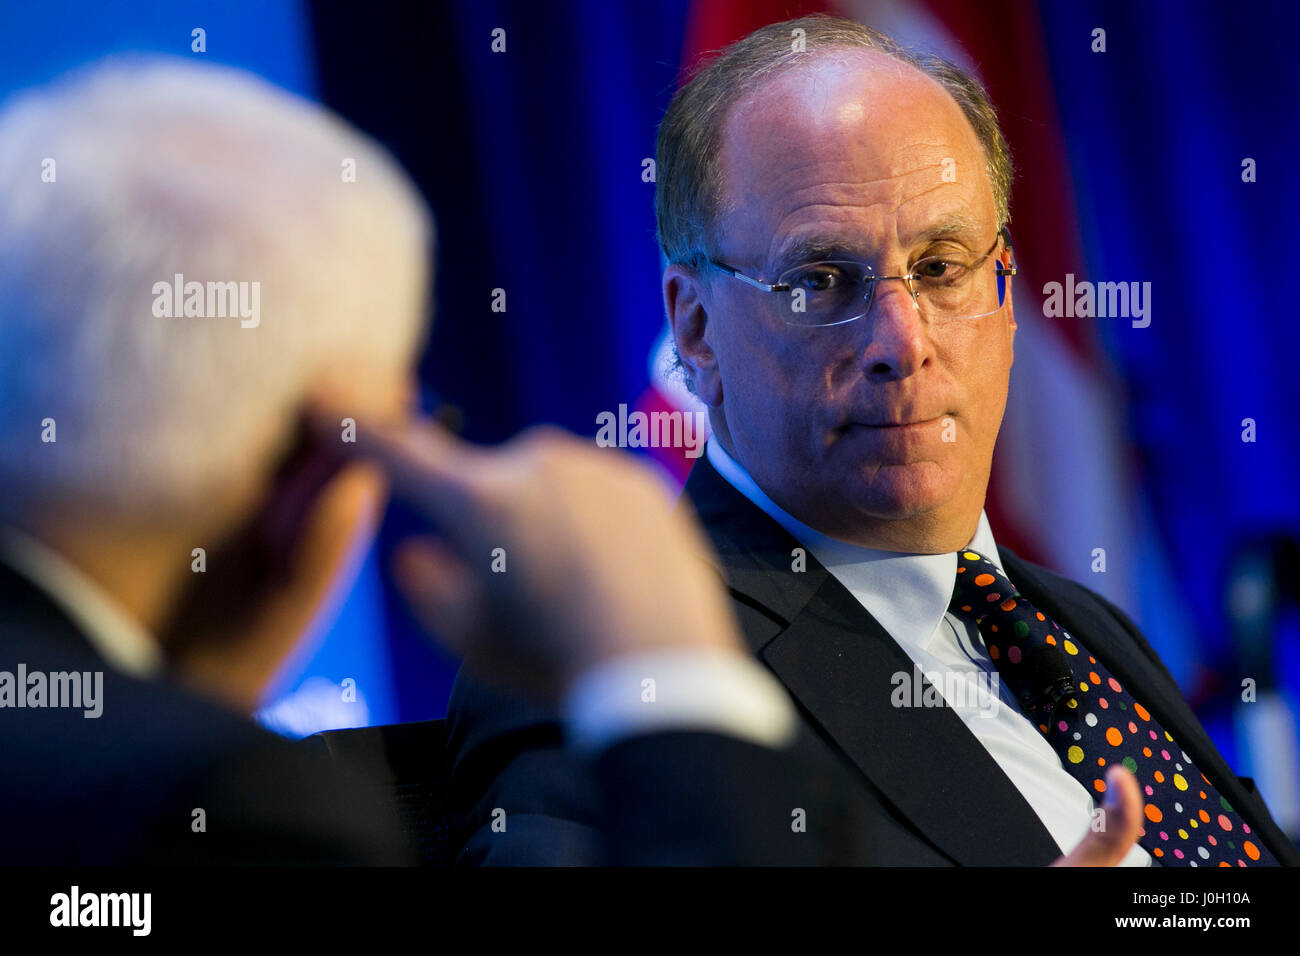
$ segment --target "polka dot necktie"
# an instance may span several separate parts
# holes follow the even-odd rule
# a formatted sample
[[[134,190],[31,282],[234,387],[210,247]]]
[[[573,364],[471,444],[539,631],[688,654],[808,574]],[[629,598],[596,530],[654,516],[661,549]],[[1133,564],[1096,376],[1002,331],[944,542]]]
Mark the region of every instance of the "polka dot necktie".
[[[950,611],[976,623],[1001,678],[1061,759],[1063,767],[1092,793],[1101,794],[1107,789],[1103,774],[1110,763],[1119,762],[1136,775],[1146,803],[1139,843],[1164,866],[1240,866],[1279,865],[1258,836],[1192,762],[1150,712],[1128,692],[1082,644],[1024,598],[998,567],[978,552],[958,551],[958,571]]]

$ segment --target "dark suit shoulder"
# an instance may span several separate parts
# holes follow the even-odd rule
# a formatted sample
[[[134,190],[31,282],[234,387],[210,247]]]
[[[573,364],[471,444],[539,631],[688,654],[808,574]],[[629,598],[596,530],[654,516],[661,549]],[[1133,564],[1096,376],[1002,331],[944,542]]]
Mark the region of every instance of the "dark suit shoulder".
[[[254,728],[255,733],[215,752],[189,776],[177,779],[168,799],[129,851],[130,860],[157,863],[195,863],[294,865],[401,865],[415,862],[399,835],[399,823],[390,799],[360,775],[347,773],[323,754]],[[194,833],[195,810],[202,808],[206,832]]]
[[[42,595],[5,569],[0,585],[5,600],[0,615],[0,671],[78,674],[95,699],[93,706],[0,708],[0,862],[25,865],[73,865],[136,862],[213,863],[341,863],[402,862],[394,816],[382,795],[336,773],[330,763],[168,679],[140,679],[112,669],[92,648],[69,619]]]
[[[105,671],[103,715],[86,719],[79,710],[32,710],[0,724],[5,783],[0,785],[2,845],[11,862],[43,865],[97,863],[406,863],[396,835],[396,820],[382,794],[337,771],[334,765],[212,703],[161,681],[138,681]]]

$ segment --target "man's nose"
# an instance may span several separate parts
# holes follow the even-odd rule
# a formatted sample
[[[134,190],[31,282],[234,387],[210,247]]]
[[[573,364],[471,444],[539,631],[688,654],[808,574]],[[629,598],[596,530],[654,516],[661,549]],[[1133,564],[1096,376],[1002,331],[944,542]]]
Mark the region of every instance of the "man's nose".
[[[864,372],[868,378],[881,380],[902,379],[914,374],[923,366],[931,351],[925,320],[905,283],[901,281],[887,281],[879,283],[870,312],[861,320],[868,337],[861,359]]]

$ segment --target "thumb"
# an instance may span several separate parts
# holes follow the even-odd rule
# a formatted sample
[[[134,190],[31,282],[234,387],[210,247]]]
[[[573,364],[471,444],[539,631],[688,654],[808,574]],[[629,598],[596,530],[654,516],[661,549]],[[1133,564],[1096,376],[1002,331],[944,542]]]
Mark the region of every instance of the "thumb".
[[[394,578],[408,606],[426,633],[452,654],[462,658],[475,639],[477,630],[482,624],[480,584],[458,555],[443,542],[435,537],[419,536],[406,539],[394,549],[392,563]]]
[[[498,691],[554,704],[566,681],[544,649],[510,639],[509,612],[498,603],[490,607],[484,583],[444,540],[435,537],[419,536],[406,539],[393,550],[392,573],[407,605],[427,635],[441,647],[461,659],[465,673]]]
[[[1136,778],[1123,766],[1115,764],[1107,770],[1107,795],[1102,808],[1103,829],[1090,831],[1073,851],[1055,861],[1051,866],[1085,867],[1100,866],[1116,866],[1122,861],[1136,841],[1144,813],[1141,792]]]

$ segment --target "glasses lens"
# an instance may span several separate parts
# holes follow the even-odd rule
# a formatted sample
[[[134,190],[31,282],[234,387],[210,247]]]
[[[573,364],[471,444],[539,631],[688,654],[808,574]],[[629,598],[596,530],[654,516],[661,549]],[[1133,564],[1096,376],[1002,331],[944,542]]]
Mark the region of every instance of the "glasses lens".
[[[879,282],[902,280],[897,277],[877,278],[869,265],[850,261],[826,261],[797,266],[778,277],[777,284],[789,288],[775,296],[783,319],[791,324],[807,326],[822,326],[846,323],[866,315],[872,305],[874,286]],[[926,257],[910,268],[908,279],[909,290],[915,292],[917,308],[927,320],[937,323],[978,318],[997,312],[1003,304],[1006,279],[997,275],[999,261],[991,255],[972,257],[956,254]]]
[[[862,263],[829,261],[805,264],[782,273],[776,284],[790,287],[778,296],[784,319],[792,324],[814,326],[837,324],[863,315],[866,311],[866,296],[870,290],[871,269]]]
[[[988,266],[990,260],[984,259],[974,261],[953,256],[937,256],[924,259],[916,263],[912,270],[913,282],[922,312],[935,321],[946,321],[983,315],[996,310],[996,291],[994,270]]]

